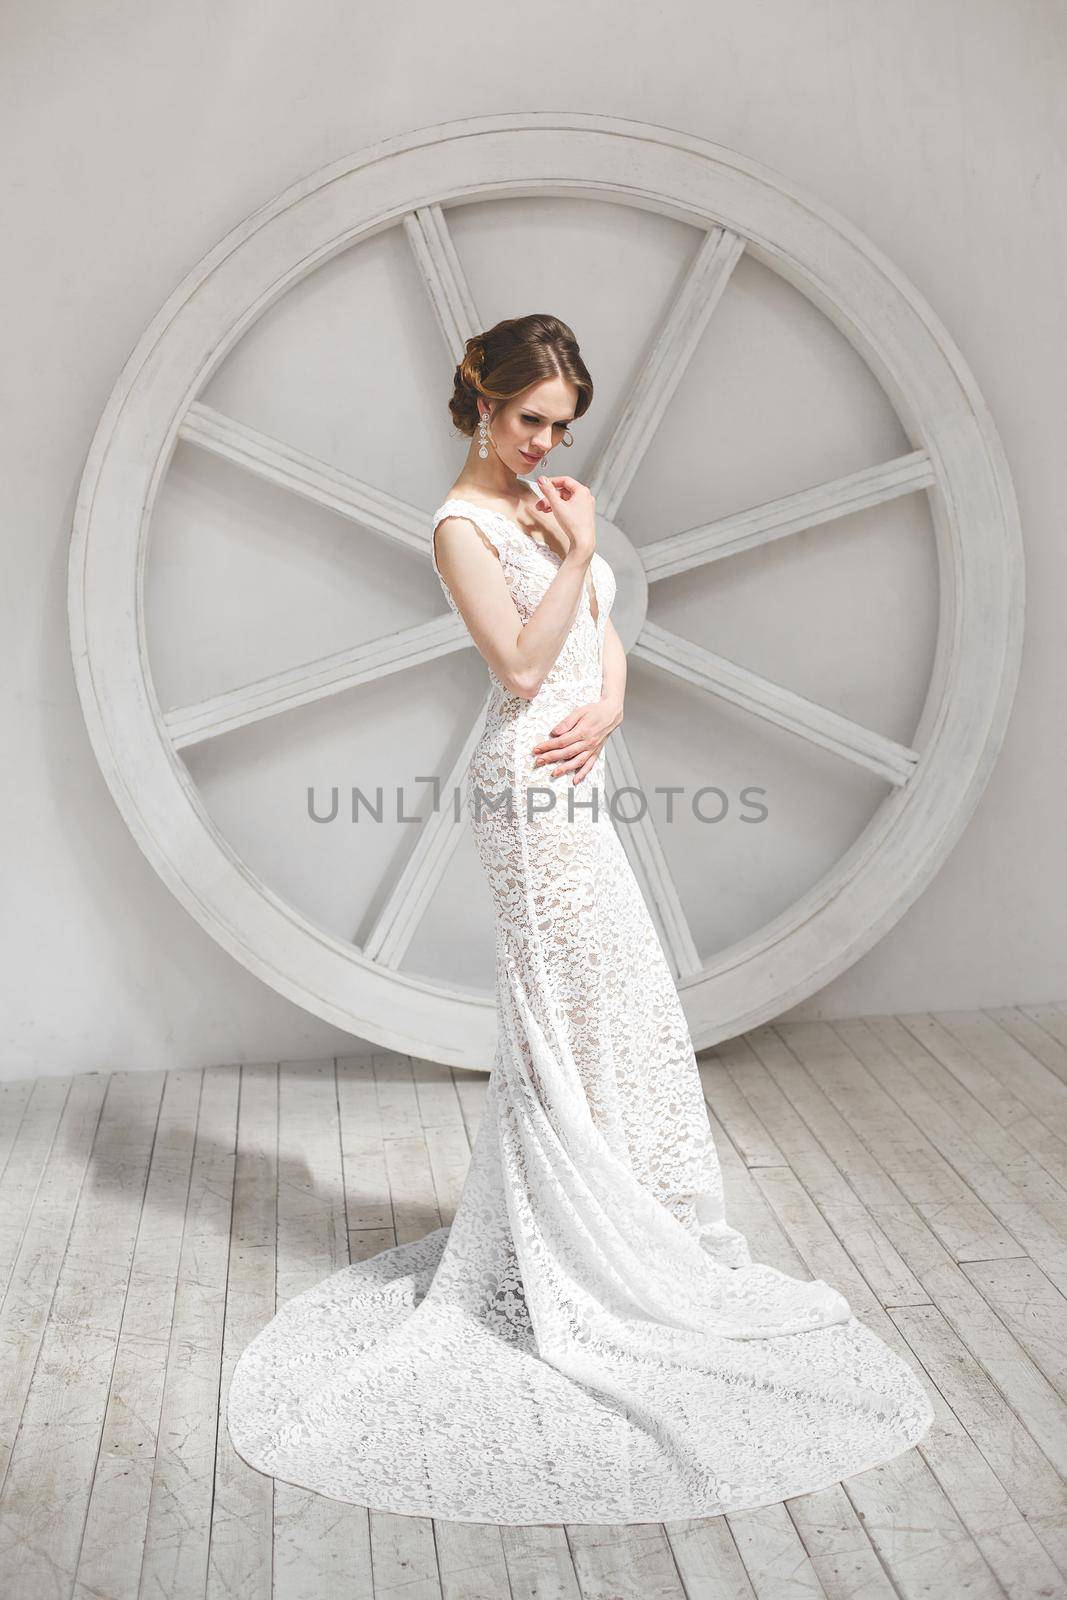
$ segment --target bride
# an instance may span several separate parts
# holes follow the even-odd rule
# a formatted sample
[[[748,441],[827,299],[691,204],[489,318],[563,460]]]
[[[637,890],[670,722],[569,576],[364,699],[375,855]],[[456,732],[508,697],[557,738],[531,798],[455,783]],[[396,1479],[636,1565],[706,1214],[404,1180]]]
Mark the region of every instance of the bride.
[[[493,694],[467,774],[465,803],[494,906],[498,1042],[467,1178],[452,1224],[341,1270],[286,1303],[244,1350],[231,1378],[226,1419],[234,1448],[253,1468],[328,1496],[389,1511],[495,1524],[636,1522],[712,1516],[815,1491],[900,1454],[921,1439],[934,1419],[930,1398],[912,1369],[853,1315],[843,1295],[825,1280],[802,1281],[752,1260],[746,1240],[725,1218],[721,1173],[682,1004],[604,796],[605,743],[623,718],[626,658],[610,617],[616,581],[596,546],[595,498],[576,478],[544,473],[547,455],[591,405],[593,386],[572,331],[556,318],[534,315],[504,320],[467,343],[449,405],[454,422],[472,440],[462,471],[431,520],[429,552],[448,604],[462,618],[487,666]]]

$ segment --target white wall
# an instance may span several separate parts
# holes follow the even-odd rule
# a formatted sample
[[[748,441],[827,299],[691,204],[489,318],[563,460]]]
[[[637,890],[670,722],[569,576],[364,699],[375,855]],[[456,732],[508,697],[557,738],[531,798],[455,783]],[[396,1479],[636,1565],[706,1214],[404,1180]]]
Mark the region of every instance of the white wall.
[[[1065,337],[1064,124],[1067,12],[1053,4],[983,0],[670,1],[659,7],[549,0],[534,8],[410,1],[405,5],[135,0],[9,0],[0,19],[0,160],[4,164],[3,349],[4,642],[7,779],[0,796],[5,862],[0,1077],[315,1056],[365,1048],[274,994],[222,952],[173,899],[131,841],[97,769],[83,726],[67,647],[66,565],[73,504],[88,442],[117,373],[144,326],[186,271],[240,218],[298,178],[376,138],[467,114],[560,108],[607,113],[684,129],[767,163],[844,213],[898,263],[945,321],[975,373],[1003,437],[1019,497],[1027,557],[1027,632],[1019,690],[1001,759],[969,828],[932,885],[876,949],[791,1016],[830,1016],[1035,1003],[1064,997],[1067,885],[1064,826],[1063,461]],[[443,415],[426,493],[446,489],[460,461]],[[633,722],[647,694],[634,671]]]

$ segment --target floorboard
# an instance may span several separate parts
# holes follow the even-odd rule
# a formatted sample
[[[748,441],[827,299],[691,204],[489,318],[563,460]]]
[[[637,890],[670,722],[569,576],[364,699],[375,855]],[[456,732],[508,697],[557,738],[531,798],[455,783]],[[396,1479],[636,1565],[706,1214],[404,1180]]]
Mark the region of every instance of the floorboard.
[[[937,1423],[916,1451],[822,1491],[742,1514],[657,1524],[506,1527],[406,1517],[329,1500],[252,1472],[233,1451],[219,1421],[238,1354],[281,1303],[335,1270],[452,1221],[485,1103],[487,1078],[392,1053],[170,1073],[94,1074],[4,1084],[0,1095],[0,1593],[18,1600],[230,1597],[261,1600],[595,1600],[952,1600],[1050,1600],[1067,1590],[1067,1004],[763,1026],[700,1055],[700,1075],[724,1172],[731,1220],[748,1235],[755,1259],[839,1286],[859,1315],[923,1375],[935,1394]]]

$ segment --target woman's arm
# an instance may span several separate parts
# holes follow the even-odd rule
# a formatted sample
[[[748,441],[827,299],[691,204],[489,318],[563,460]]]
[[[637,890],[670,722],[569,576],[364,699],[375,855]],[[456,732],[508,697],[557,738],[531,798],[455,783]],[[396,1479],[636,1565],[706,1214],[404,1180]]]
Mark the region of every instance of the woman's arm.
[[[591,557],[568,552],[527,624],[523,626],[505,579],[497,551],[471,520],[457,515],[441,519],[434,532],[436,563],[477,648],[497,678],[513,693],[532,700],[562,650],[578,610]]]
[[[626,654],[619,636],[609,615],[605,621],[603,653],[602,689],[601,700],[608,704],[621,722],[626,685],[627,669]]]
[[[627,668],[625,650],[609,616],[605,621],[602,667],[602,692],[599,700],[578,707],[558,721],[544,740],[531,747],[536,766],[550,766],[552,778],[571,772],[573,785],[583,781],[589,774],[608,737],[623,721],[623,706]]]

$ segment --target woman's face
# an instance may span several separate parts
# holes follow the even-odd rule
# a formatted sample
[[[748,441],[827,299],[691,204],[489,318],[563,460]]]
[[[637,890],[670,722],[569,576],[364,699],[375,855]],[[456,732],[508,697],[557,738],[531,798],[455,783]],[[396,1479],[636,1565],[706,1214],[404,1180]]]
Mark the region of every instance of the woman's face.
[[[492,412],[483,400],[478,403],[483,414],[489,414],[489,429],[498,454],[506,465],[520,475],[539,470],[541,459],[552,446],[559,443],[569,422],[573,420],[578,393],[575,385],[561,378],[555,377],[531,386],[516,397],[498,404]]]

